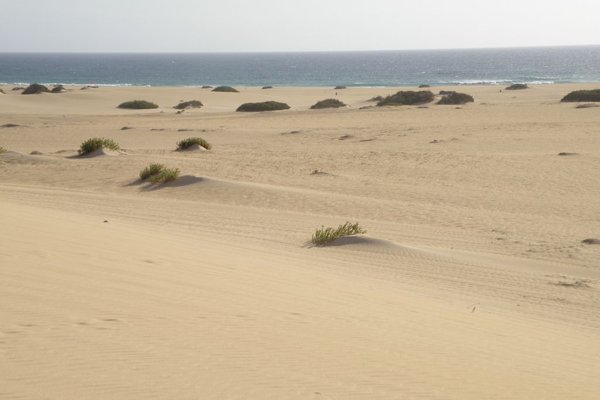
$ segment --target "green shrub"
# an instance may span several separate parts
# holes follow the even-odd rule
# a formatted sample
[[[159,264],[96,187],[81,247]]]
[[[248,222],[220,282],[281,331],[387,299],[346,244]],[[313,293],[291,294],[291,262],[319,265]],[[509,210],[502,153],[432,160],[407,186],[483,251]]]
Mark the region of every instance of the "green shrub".
[[[62,85],[55,85],[51,91],[51,93],[62,93],[66,91],[65,87]]]
[[[505,88],[505,90],[521,90],[528,89],[528,85],[527,84],[523,84],[517,83],[515,84],[513,84]]]
[[[311,239],[311,241],[314,245],[321,246],[325,245],[335,240],[343,237],[357,235],[366,233],[366,231],[356,223],[352,223],[348,222],[338,226],[338,228],[326,227],[328,228],[322,227],[316,230]]]
[[[152,184],[161,184],[176,180],[179,177],[180,171],[178,168],[163,168],[161,171],[154,175],[149,178]]]
[[[143,100],[132,100],[134,101],[130,101],[124,102],[118,105],[118,108],[125,109],[155,109],[159,107],[157,104]]]
[[[377,106],[400,105],[414,105],[425,104],[430,102],[434,100],[434,94],[430,91],[400,91],[395,94],[384,98],[376,104]]]
[[[0,154],[3,153],[7,152],[7,150],[0,146]]]
[[[262,87],[263,91],[265,89],[271,89],[274,87],[272,86],[268,85],[270,86],[264,86]]]
[[[285,110],[290,108],[290,106],[284,103],[272,101],[266,101],[268,102],[249,103],[245,103],[238,107],[236,111],[239,112],[253,112],[270,111]]]
[[[326,99],[318,102],[309,108],[314,109],[335,108],[345,107],[347,105],[342,102],[342,101],[335,99],[329,98],[331,99]]]
[[[151,177],[160,173],[166,167],[162,164],[154,163],[146,167],[140,172],[139,176],[141,180],[145,180]]]
[[[436,103],[442,105],[456,105],[465,104],[470,102],[474,102],[474,98],[468,94],[456,92],[452,92],[445,95]]]
[[[211,89],[214,87],[209,85],[208,85],[204,85],[200,88],[205,89]]]
[[[210,150],[212,146],[205,140],[203,138],[197,137],[192,137],[185,139],[177,143],[177,150],[180,151],[185,150],[195,145],[201,146],[207,150]]]
[[[34,83],[29,86],[25,89],[23,90],[22,94],[25,95],[35,94],[39,94],[47,92],[51,92],[50,91],[46,86],[40,84]]]
[[[596,89],[594,90],[582,90],[574,91],[565,96],[560,102],[600,102],[600,89]]]
[[[432,87],[428,84],[422,84],[417,87],[419,88],[428,88]]]
[[[218,86],[211,91],[216,92],[225,92],[238,93],[240,92],[236,89],[232,87],[228,86]]]
[[[342,90],[348,88],[345,86],[339,85],[341,86],[337,86],[333,89],[336,90]]]
[[[116,151],[120,149],[120,145],[111,139],[103,138],[90,138],[82,143],[78,152],[80,156],[81,155],[85,155],[101,149],[106,148]]]
[[[182,102],[172,108],[176,109],[181,110],[193,108],[201,108],[203,105],[203,103],[197,100],[190,100],[192,101],[188,101]]]

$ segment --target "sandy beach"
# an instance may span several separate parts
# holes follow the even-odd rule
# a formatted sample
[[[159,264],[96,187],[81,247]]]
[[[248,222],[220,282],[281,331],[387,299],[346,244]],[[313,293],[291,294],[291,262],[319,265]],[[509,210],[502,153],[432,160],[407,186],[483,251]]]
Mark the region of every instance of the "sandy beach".
[[[455,90],[473,95],[476,102],[459,106],[374,107],[371,97],[390,95],[401,88],[238,88],[241,93],[217,93],[201,88],[102,87],[83,90],[75,86],[60,94],[23,95],[3,85],[0,104],[0,176],[0,399],[325,399],[329,400],[422,399],[600,399],[600,245],[581,243],[586,239],[600,239],[600,107],[582,108],[559,100],[572,90],[599,88],[599,84],[532,85],[528,90],[506,91],[497,86],[432,87],[432,91]],[[326,248],[307,244],[316,228],[358,220],[368,234]],[[179,180],[159,186],[138,182],[139,171],[152,162],[181,169]],[[87,158],[76,157],[81,142],[96,136],[118,141],[121,153]],[[259,113],[235,113],[241,103],[269,100],[288,103],[291,110]],[[197,135],[212,143],[211,151],[176,152],[176,142]],[[159,104],[155,110],[120,110],[116,105],[138,98]],[[327,98],[339,98],[349,106],[342,109],[310,110],[310,105]],[[173,105],[196,98],[204,107],[177,114]]]

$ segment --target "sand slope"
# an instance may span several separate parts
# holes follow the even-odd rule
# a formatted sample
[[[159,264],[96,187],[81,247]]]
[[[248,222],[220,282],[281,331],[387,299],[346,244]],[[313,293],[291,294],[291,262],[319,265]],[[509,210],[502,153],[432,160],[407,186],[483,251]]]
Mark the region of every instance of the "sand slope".
[[[478,100],[469,106],[359,110],[370,97],[394,90],[348,89],[339,95],[351,108],[331,111],[306,111],[313,102],[331,96],[330,89],[272,89],[265,100],[260,89],[245,89],[234,99],[193,89],[104,88],[24,99],[12,94],[1,97],[0,125],[15,122],[20,127],[0,129],[0,145],[12,151],[0,157],[0,398],[189,399],[597,399],[600,394],[600,246],[581,244],[582,239],[599,236],[600,146],[598,109],[578,109],[557,100],[576,86],[543,86],[519,93],[500,93],[496,87],[460,88]],[[359,220],[369,234],[324,249],[305,245],[316,226],[339,224],[347,220]],[[207,107],[177,115],[169,109],[131,114],[112,108],[114,103],[140,97],[166,104],[197,97]],[[183,179],[159,188],[136,182],[139,170],[153,161],[182,169]],[[124,154],[112,157],[74,158],[79,143],[91,136],[111,137],[120,143]],[[230,112],[240,101],[281,100],[293,106],[291,111],[240,115]],[[175,153],[176,141],[199,134],[213,144],[211,152]],[[562,150],[578,154],[558,157]]]

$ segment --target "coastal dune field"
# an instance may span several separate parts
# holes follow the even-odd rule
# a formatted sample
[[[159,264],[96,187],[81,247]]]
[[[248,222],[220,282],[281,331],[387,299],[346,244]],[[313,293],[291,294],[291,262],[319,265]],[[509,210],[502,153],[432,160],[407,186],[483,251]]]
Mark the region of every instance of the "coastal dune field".
[[[6,85],[0,99],[0,168],[0,399],[460,399],[600,399],[600,245],[589,239],[600,239],[600,107],[576,108],[577,104],[559,102],[568,92],[596,85],[535,85],[526,90],[506,91],[497,86],[432,87],[431,91],[455,90],[473,95],[474,104],[377,107],[369,99],[394,93],[401,88],[238,88],[241,93],[219,93],[197,88],[103,87],[82,90],[75,86],[60,94],[23,95]],[[348,222],[358,222],[368,233],[321,248],[309,245],[314,229]],[[138,180],[139,171],[153,162],[181,170],[181,178],[159,186]],[[79,144],[93,136],[114,139],[122,150],[95,157],[78,157]],[[291,110],[259,113],[234,112],[241,103],[271,100],[288,103]],[[213,145],[210,151],[175,151],[179,140],[200,136]],[[116,105],[134,99],[156,102],[158,110],[121,110]],[[310,110],[311,104],[334,97],[349,105],[341,109]],[[196,98],[205,106],[178,114],[172,106]]]

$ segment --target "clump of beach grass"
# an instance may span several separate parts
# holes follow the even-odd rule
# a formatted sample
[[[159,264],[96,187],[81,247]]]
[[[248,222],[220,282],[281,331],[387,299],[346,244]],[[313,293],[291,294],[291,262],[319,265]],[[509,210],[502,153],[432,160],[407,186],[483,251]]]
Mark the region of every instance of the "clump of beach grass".
[[[149,177],[150,182],[153,184],[162,184],[176,180],[180,174],[180,170],[177,168],[169,168],[163,167],[159,172]]]
[[[331,99],[327,99],[319,101],[309,108],[313,109],[337,108],[344,107],[347,105],[341,101],[337,99],[329,98]]]
[[[149,165],[142,170],[140,172],[139,176],[141,180],[145,180],[152,177],[153,176],[158,174],[164,170],[166,165],[155,163]]]
[[[79,155],[86,155],[99,150],[106,148],[110,150],[117,151],[121,149],[118,143],[111,139],[105,138],[90,138],[82,143],[78,151]]]
[[[600,102],[600,89],[596,89],[594,90],[579,90],[571,92],[564,97],[560,102]]]
[[[3,153],[7,152],[7,150],[1,146],[0,147],[0,154]]]
[[[236,111],[239,112],[254,112],[271,111],[286,110],[290,108],[289,104],[273,101],[268,101],[264,102],[250,103],[245,103],[239,106]]]
[[[159,107],[157,104],[144,100],[132,100],[134,101],[130,101],[124,102],[118,105],[118,108],[123,109],[155,109]]]
[[[377,103],[377,106],[386,106],[390,105],[394,106],[407,105],[419,105],[428,103],[434,100],[434,94],[430,91],[400,91],[395,94],[386,97],[381,100]]]
[[[516,84],[511,84],[511,85],[505,88],[505,90],[521,90],[528,89],[528,85],[527,84],[519,83],[514,83]]]
[[[324,226],[316,230],[311,239],[311,243],[317,246],[323,246],[328,244],[340,238],[349,236],[353,236],[366,233],[366,231],[360,226],[358,222],[354,223],[348,221],[341,225],[336,228],[330,227],[325,228]]]
[[[37,94],[46,93],[51,91],[45,86],[40,84],[34,83],[33,83],[23,90],[22,94],[24,95]]]
[[[470,102],[474,102],[474,98],[468,94],[456,92],[453,91],[443,96],[436,104],[443,105],[458,105],[465,104]]]
[[[199,108],[203,107],[203,103],[200,101],[196,100],[192,100],[190,101],[184,101],[173,107],[175,109],[182,110],[195,108]]]
[[[177,149],[178,151],[182,151],[186,150],[195,145],[199,146],[207,150],[209,150],[212,148],[211,144],[207,142],[207,141],[200,137],[192,137],[182,140],[177,143]]]
[[[232,87],[228,86],[218,86],[211,91],[216,92],[227,92],[234,93],[238,93],[240,92],[236,89]]]

